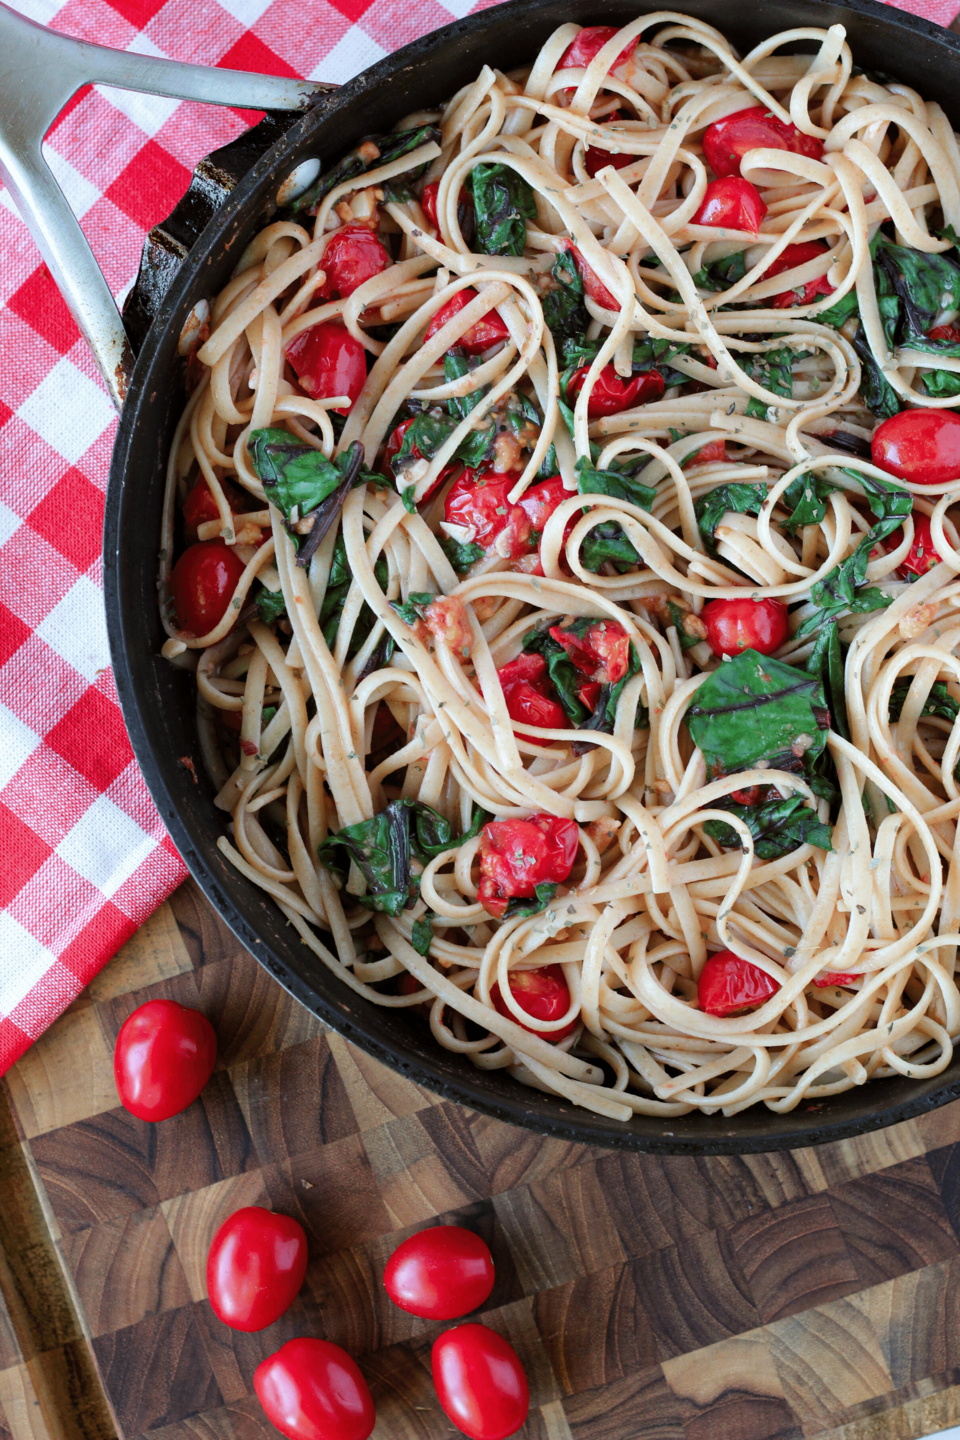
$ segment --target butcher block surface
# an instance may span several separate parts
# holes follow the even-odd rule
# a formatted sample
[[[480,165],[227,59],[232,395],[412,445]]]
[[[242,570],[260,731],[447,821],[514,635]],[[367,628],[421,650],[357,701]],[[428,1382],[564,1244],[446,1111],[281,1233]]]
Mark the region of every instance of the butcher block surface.
[[[430,1380],[429,1347],[442,1326],[407,1315],[389,1303],[381,1284],[385,1260],[401,1239],[442,1219],[477,1230],[494,1252],[497,1280],[482,1318],[517,1347],[531,1382],[528,1440],[868,1440],[913,1440],[960,1420],[960,1103],[861,1139],[791,1153],[699,1159],[620,1154],[543,1138],[459,1108],[383,1068],[301,1009],[234,940],[188,881],[7,1076],[0,1110],[0,1440],[276,1440],[251,1391],[255,1365],[289,1338],[305,1333],[339,1342],[357,1357],[378,1405],[376,1440],[452,1440],[456,1433],[440,1409]],[[311,1259],[305,1287],[288,1315],[259,1335],[231,1331],[215,1318],[205,1298],[204,1261],[211,1237],[233,1209],[254,1203],[298,1217],[308,1233]],[[132,1009],[156,996],[172,998],[207,1013],[218,1034],[219,1066],[199,1101],[181,1116],[152,1127],[119,1108],[112,1078],[112,1042]]]

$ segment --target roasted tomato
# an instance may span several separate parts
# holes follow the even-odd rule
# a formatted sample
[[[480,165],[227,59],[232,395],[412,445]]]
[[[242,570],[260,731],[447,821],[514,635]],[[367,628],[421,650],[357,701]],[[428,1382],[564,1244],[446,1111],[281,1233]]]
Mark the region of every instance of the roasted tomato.
[[[561,503],[577,493],[565,488],[559,475],[537,483],[524,492],[518,503],[528,518],[533,528],[532,544],[535,540],[539,546],[539,539],[548,520]],[[564,546],[580,516],[578,512],[574,511],[564,528],[561,544]],[[528,571],[527,564],[522,567],[528,573],[543,574],[542,565],[538,562],[534,569]],[[561,551],[560,565],[570,571]]]
[[[199,538],[198,533],[199,525],[220,519],[220,514],[210,488],[202,475],[192,487],[185,498],[182,509],[184,524],[184,533],[188,544],[195,544]],[[222,480],[221,486],[233,514],[241,513],[246,501],[245,496],[227,480]]]
[[[510,991],[519,1008],[534,1020],[542,1022],[552,1022],[562,1019],[570,1009],[571,995],[562,967],[558,964],[550,964],[535,970],[512,972],[510,976]],[[524,1030],[555,1042],[564,1039],[577,1029],[580,1020],[576,1019],[557,1030],[543,1030],[536,1025],[519,1022]],[[516,1021],[516,1017],[508,1008],[498,984],[491,986],[491,998],[498,1013]]]
[[[960,344],[960,327],[956,324],[945,324],[936,326],[927,332],[927,338],[937,341],[942,341],[948,344]]]
[[[843,972],[823,972],[825,973],[815,978],[813,982],[817,988],[825,988],[835,986],[850,986],[855,982],[864,978],[862,974],[858,974]]]
[[[465,541],[474,540],[486,549],[494,548],[505,558],[514,558],[535,552],[532,524],[520,505],[511,505],[507,497],[517,479],[517,475],[465,470],[452,485],[446,497],[444,511],[445,523],[463,527]]]
[[[484,318],[477,322],[456,340],[455,346],[471,355],[476,355],[510,338],[509,330],[496,311],[492,309]],[[432,318],[424,335],[424,344],[432,339],[445,324],[477,297],[477,291],[466,289],[456,293],[453,298],[440,308]]]
[[[216,1059],[216,1038],[209,1020],[199,1012],[167,999],[157,999],[145,1003],[131,1014],[120,1029],[114,1050],[114,1077],[119,1098],[125,1109],[140,1119],[154,1122],[169,1118],[186,1109],[198,1097],[211,1075]]]
[[[824,275],[812,281],[807,281],[799,290],[788,290],[768,298],[761,303],[772,308],[789,308],[813,303],[817,297],[831,294],[835,288]],[[800,244],[787,246],[783,253],[769,268],[763,278],[768,279],[807,262],[826,252],[827,246],[821,241],[811,241]]]
[[[601,683],[616,684],[628,674],[630,660],[630,639],[624,627],[616,621],[602,620],[592,624],[581,636],[568,629],[554,625],[549,631],[550,636],[563,646],[573,662],[582,673]]]
[[[764,655],[770,655],[784,643],[788,629],[788,607],[779,599],[764,599],[757,601],[746,598],[729,600],[719,599],[707,602],[700,617],[707,627],[707,639],[715,655],[735,655],[744,650],[753,649]]]
[[[546,661],[542,655],[522,653],[497,672],[508,712],[512,720],[532,724],[545,729],[569,729],[569,720],[559,700],[556,689],[548,675]],[[554,742],[537,737],[518,729],[517,736],[539,745],[549,745]]]
[[[474,231],[474,201],[465,187],[461,187],[458,198],[458,222],[465,240],[469,241]],[[440,181],[435,181],[426,185],[421,196],[421,206],[439,238],[444,239],[438,219],[437,200]]]
[[[732,175],[709,182],[703,200],[691,223],[705,226],[729,228],[756,234],[768,209],[755,186],[738,176]]]
[[[333,234],[323,253],[321,264],[326,274],[325,283],[317,293],[319,299],[346,298],[363,283],[386,270],[392,262],[386,247],[368,226],[360,224],[348,224]]]
[[[683,460],[681,467],[711,463],[724,462],[728,459],[723,438],[708,442],[691,456]]]
[[[307,1270],[307,1238],[302,1226],[294,1219],[258,1206],[248,1206],[235,1211],[219,1229],[208,1252],[206,1274],[208,1296],[214,1312],[221,1321],[232,1328],[245,1332],[259,1331],[272,1324],[289,1309],[302,1285]]]
[[[960,478],[960,414],[950,410],[908,409],[884,421],[873,434],[871,448],[873,463],[883,470],[913,484],[945,485]]]
[[[739,957],[733,951],[725,950],[711,955],[704,966],[698,981],[698,1004],[701,1012],[722,1017],[758,1007],[780,990],[780,985],[760,967]]]
[[[287,348],[286,355],[304,392],[316,399],[341,395],[348,396],[348,405],[339,408],[340,413],[347,413],[358,398],[366,382],[367,372],[364,348],[340,322],[330,321],[313,326],[299,334]]]
[[[820,159],[824,152],[823,143],[817,138],[805,135],[792,124],[786,124],[762,106],[753,106],[737,112],[713,123],[705,131],[702,142],[705,159],[717,177],[740,176],[742,159],[748,151],[758,148],[776,149],[803,155],[813,159]]]
[[[338,1345],[325,1340],[301,1337],[289,1341],[259,1365],[254,1374],[254,1389],[268,1419],[289,1440],[368,1440],[376,1420],[374,1404],[367,1384],[353,1358]]]
[[[602,26],[587,26],[582,29],[572,43],[564,52],[557,65],[556,69],[588,67],[604,45],[618,33],[616,27]],[[630,59],[638,42],[634,39],[618,56],[611,67],[614,71]]]
[[[546,814],[537,814],[525,820],[509,820],[488,823],[481,832],[480,851],[481,876],[478,889],[478,898],[486,910],[497,919],[502,917],[510,899],[517,897],[529,899],[534,898],[537,885],[565,880],[572,869],[578,846],[578,827],[572,820],[559,819]]]
[[[616,154],[598,147],[586,146],[584,154],[584,162],[587,173],[594,178],[599,171],[609,165],[617,169],[624,168],[640,157],[636,155],[627,153]],[[603,118],[603,124],[608,125],[616,124],[624,118],[619,110],[615,110]]]
[[[603,367],[593,385],[587,404],[588,417],[594,418],[617,414],[634,406],[657,400],[664,394],[665,383],[661,374],[655,370],[642,371],[634,374],[628,379],[620,377],[612,364]],[[568,399],[572,402],[581,390],[590,366],[582,365],[574,372],[567,387]]]
[[[476,1309],[487,1300],[493,1288],[495,1276],[493,1260],[489,1249],[481,1237],[469,1230],[455,1225],[438,1225],[412,1235],[392,1253],[384,1272],[384,1285],[392,1301],[407,1313],[434,1320],[447,1320],[463,1316]]]
[[[414,422],[414,418],[410,417],[395,428],[388,439],[383,460],[382,473],[390,479],[394,476],[393,462],[402,447],[404,436]],[[443,467],[436,479],[419,503],[423,504],[438,492],[458,467],[454,462]],[[409,453],[412,459],[419,460],[425,458],[415,443]]]
[[[605,309],[616,312],[620,310],[620,303],[599,278],[587,262],[578,248],[570,240],[565,240],[562,247],[570,252],[583,283],[586,294],[598,305]]]
[[[198,636],[206,634],[217,626],[223,618],[245,567],[235,550],[219,539],[190,545],[178,560],[171,574],[170,583],[178,626],[184,631]]]
[[[902,579],[909,580],[920,577],[942,561],[943,557],[938,553],[933,543],[929,517],[915,509],[912,516],[914,525],[914,538],[906,557],[898,567],[897,573]],[[893,551],[902,543],[903,532],[902,527],[886,540],[885,548],[888,553]]]

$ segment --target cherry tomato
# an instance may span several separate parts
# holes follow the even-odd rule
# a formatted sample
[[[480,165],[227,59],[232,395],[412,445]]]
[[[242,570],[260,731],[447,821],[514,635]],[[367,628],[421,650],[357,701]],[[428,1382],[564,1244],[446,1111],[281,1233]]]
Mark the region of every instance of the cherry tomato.
[[[167,999],[156,999],[141,1006],[131,1014],[119,1030],[114,1053],[114,1077],[119,1098],[125,1109],[142,1120],[157,1121],[167,1119],[185,1110],[198,1097],[211,1075],[216,1059],[216,1037],[210,1021],[199,1012]]]
[[[206,1271],[208,1297],[215,1314],[227,1326],[245,1332],[259,1331],[275,1322],[290,1307],[303,1282],[307,1267],[307,1240],[304,1230],[296,1220],[257,1206],[248,1206],[234,1212],[219,1229],[208,1252]]]
[[[696,465],[723,462],[727,460],[725,445],[725,440],[717,439],[706,444],[693,455],[682,461],[681,468],[696,464]]]
[[[186,632],[201,636],[212,630],[223,618],[245,567],[235,550],[218,539],[190,545],[177,562],[171,574],[170,583],[178,625]]]
[[[664,394],[665,382],[659,372],[652,370],[635,373],[628,379],[620,378],[612,364],[603,367],[594,383],[587,405],[588,417],[595,418],[619,413],[636,405],[643,404],[659,399]],[[589,368],[585,363],[575,371],[567,386],[568,397],[572,402],[582,388]]]
[[[626,153],[616,154],[598,147],[586,146],[584,154],[584,162],[587,172],[591,177],[595,177],[598,171],[609,165],[617,169],[625,168],[639,158],[637,155]],[[603,118],[603,124],[614,124],[624,118],[620,110],[615,110]]]
[[[578,248],[570,240],[565,240],[562,247],[570,252],[583,283],[586,294],[603,308],[616,312],[620,310],[620,304],[586,261]]]
[[[788,613],[786,605],[778,599],[764,599],[757,601],[745,598],[729,600],[719,599],[710,601],[704,606],[701,617],[707,628],[708,641],[715,655],[735,655],[744,650],[753,649],[764,655],[770,655],[781,646],[786,638],[788,629]]]
[[[456,347],[471,355],[479,354],[494,345],[510,338],[510,331],[494,309],[472,326],[455,341]],[[433,338],[445,324],[477,297],[477,291],[466,289],[456,293],[451,300],[441,307],[432,318],[424,335],[424,344]]]
[[[259,1365],[254,1374],[254,1389],[269,1420],[289,1440],[368,1440],[376,1420],[375,1408],[366,1382],[352,1357],[338,1345],[324,1340],[301,1337],[289,1341]]]
[[[587,67],[606,43],[618,33],[617,28],[608,26],[587,26],[582,29],[572,43],[564,52],[557,65],[557,69]],[[634,40],[621,52],[610,68],[615,70],[628,61],[632,55],[638,42]]]
[[[745,806],[752,806],[760,803],[762,795],[762,789],[758,784],[741,790],[736,790],[731,793],[731,798],[735,803]]]
[[[754,185],[738,176],[731,175],[714,180],[707,185],[703,202],[693,218],[693,224],[715,227],[726,227],[757,234],[761,223],[767,212],[767,207]]]
[[[949,344],[960,344],[960,326],[952,323],[936,326],[926,333],[928,339],[943,341]]]
[[[508,713],[512,720],[529,723],[542,728],[557,729],[569,729],[569,720],[558,698],[556,689],[548,675],[546,661],[542,655],[522,653],[498,671]],[[537,745],[549,745],[553,742],[517,729],[517,736]]]
[[[348,396],[348,405],[339,408],[339,413],[348,413],[366,384],[367,372],[364,348],[340,322],[330,321],[313,326],[299,334],[287,348],[286,354],[302,388],[314,398],[342,395]]]
[[[434,1342],[431,1354],[432,1375],[440,1404],[452,1423],[472,1440],[506,1440],[524,1425],[529,1409],[529,1386],[520,1360],[510,1343],[484,1325],[472,1322],[444,1331]]]
[[[208,484],[202,475],[188,493],[182,507],[185,537],[188,544],[195,544],[198,540],[198,529],[201,524],[220,519],[220,513]],[[245,504],[245,497],[226,479],[220,482],[232,513],[241,513]]]
[[[577,668],[584,674],[603,683],[615,684],[626,676],[630,661],[630,641],[627,632],[619,622],[603,620],[592,625],[581,635],[577,635],[571,630],[556,626],[550,628],[549,635],[563,646]]]
[[[815,978],[813,983],[818,988],[825,988],[831,986],[848,986],[859,980],[863,979],[863,975],[843,972],[825,972],[824,974]]]
[[[472,197],[465,187],[461,187],[458,198],[457,215],[459,225],[465,240],[469,240],[472,236],[474,228],[474,205]],[[426,185],[421,196],[421,205],[439,238],[444,239],[438,220],[437,199],[439,188],[439,180]]]
[[[792,124],[785,124],[762,106],[753,106],[737,112],[713,123],[705,131],[702,142],[705,159],[717,178],[740,175],[742,160],[747,152],[756,148],[778,149],[820,160],[824,152],[823,143],[815,137],[805,135]]]
[[[488,912],[498,918],[503,914],[509,899],[514,897],[533,898],[537,884],[563,881],[570,875],[578,848],[578,827],[573,821],[536,813],[528,819],[489,822],[482,830],[479,850],[481,876],[478,889],[478,898]]]
[[[571,996],[562,967],[558,964],[550,964],[535,970],[513,972],[510,977],[510,990],[513,998],[524,1012],[536,1020],[551,1022],[561,1019],[570,1008]],[[574,1020],[557,1030],[541,1030],[538,1026],[521,1024],[521,1028],[533,1034],[538,1034],[550,1041],[560,1041],[574,1032],[580,1021]],[[498,983],[491,987],[491,998],[498,1013],[510,1019],[517,1019],[507,1007]]]
[[[531,553],[536,549],[530,520],[520,505],[511,505],[507,497],[517,479],[517,475],[465,470],[454,482],[447,494],[444,509],[445,522],[463,527],[468,533],[468,537],[487,549],[496,546],[497,552],[509,559]]]
[[[914,538],[906,557],[898,567],[897,574],[903,579],[907,580],[922,576],[943,560],[933,544],[930,520],[924,513],[915,510],[912,517],[914,524]],[[894,550],[902,543],[903,533],[902,527],[889,537],[885,543],[885,548],[888,553]]]
[[[561,503],[576,493],[565,488],[562,478],[558,474],[528,488],[517,503],[531,523],[534,532],[531,543],[541,535],[548,520]],[[561,543],[563,547],[581,516],[575,510],[565,525]],[[543,574],[543,566],[539,562],[526,573]],[[569,574],[569,567],[561,552],[560,564]]]
[[[381,473],[391,479],[394,475],[393,462],[401,449],[406,432],[415,421],[412,416],[396,427],[388,438]],[[455,462],[443,467],[436,479],[418,503],[423,504],[439,491],[457,468]],[[418,460],[424,458],[418,446],[414,444],[410,452],[411,457]]]
[[[592,681],[582,685],[578,693],[578,699],[592,714],[598,704],[602,687],[601,683]]]
[[[781,988],[777,981],[756,965],[739,957],[733,951],[725,950],[711,955],[701,972],[698,983],[698,1004],[701,1011],[707,1014],[724,1017],[761,1005]]]
[[[348,224],[333,234],[323,253],[321,265],[326,275],[325,283],[317,292],[318,298],[326,299],[347,297],[368,280],[386,270],[392,262],[388,251],[372,229],[362,224]]]
[[[405,1312],[435,1320],[448,1320],[468,1314],[484,1303],[492,1291],[495,1276],[492,1256],[485,1242],[472,1231],[454,1225],[441,1225],[419,1232],[400,1244],[390,1257],[384,1275],[384,1285],[392,1301]]]
[[[794,306],[810,304],[820,295],[829,295],[835,288],[824,275],[812,281],[806,282],[800,290],[787,290],[761,302],[770,308],[790,308]],[[787,246],[779,258],[771,264],[763,278],[767,279],[803,264],[826,252],[827,246],[821,241],[811,241],[800,244]]]
[[[913,484],[943,485],[960,478],[960,414],[946,410],[908,409],[884,421],[873,434],[871,448],[873,463],[883,470]]]

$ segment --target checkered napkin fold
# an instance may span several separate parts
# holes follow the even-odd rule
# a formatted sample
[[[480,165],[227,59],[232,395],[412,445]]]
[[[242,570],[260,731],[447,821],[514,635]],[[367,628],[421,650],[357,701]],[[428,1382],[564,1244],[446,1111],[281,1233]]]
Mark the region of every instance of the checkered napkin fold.
[[[100,556],[104,496],[115,426],[114,412],[95,367],[9,195],[0,189],[0,656],[0,1076],[38,1037],[187,874],[149,798],[124,729],[108,658]],[[486,4],[484,0],[284,0],[66,0],[13,0],[18,10],[63,33],[132,52],[237,69],[343,83],[391,51]],[[235,138],[253,118],[252,114],[89,86],[74,97],[47,137],[44,151],[116,294],[124,295],[135,277],[145,232],[173,209],[201,156]],[[960,0],[903,0],[901,7],[946,26],[954,19]]]

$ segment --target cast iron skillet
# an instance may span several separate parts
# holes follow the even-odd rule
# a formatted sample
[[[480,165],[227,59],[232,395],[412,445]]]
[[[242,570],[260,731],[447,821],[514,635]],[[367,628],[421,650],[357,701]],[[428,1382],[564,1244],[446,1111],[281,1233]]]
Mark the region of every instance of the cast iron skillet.
[[[484,63],[510,70],[531,57],[561,22],[622,24],[655,6],[643,0],[517,0],[446,27],[398,51],[316,105],[282,134],[244,176],[208,223],[175,277],[143,342],[120,423],[107,496],[105,535],[105,592],[112,656],[124,717],[150,792],[193,877],[237,937],[297,1000],[367,1052],[418,1083],[481,1112],[560,1138],[592,1145],[671,1153],[720,1154],[791,1148],[852,1136],[922,1113],[960,1095],[960,1058],[930,1081],[881,1080],[780,1116],[760,1105],[730,1119],[696,1114],[669,1120],[638,1116],[624,1126],[519,1084],[502,1071],[484,1072],[435,1044],[423,1020],[409,1012],[377,1008],[353,994],[317,961],[267,897],[233,870],[215,848],[224,823],[204,774],[195,730],[193,678],[162,660],[155,578],[165,455],[184,396],[176,343],[191,306],[222,287],[245,244],[272,214],[278,185],[297,163],[316,154],[328,166],[367,134],[389,129],[406,114],[444,100],[475,76]],[[681,0],[672,8],[701,17],[726,33],[742,52],[775,32],[798,26],[845,24],[857,64],[893,73],[960,121],[957,93],[959,38],[915,17],[866,0],[840,6],[821,0],[761,0],[735,7],[726,0]],[[198,780],[180,757],[191,757]]]

